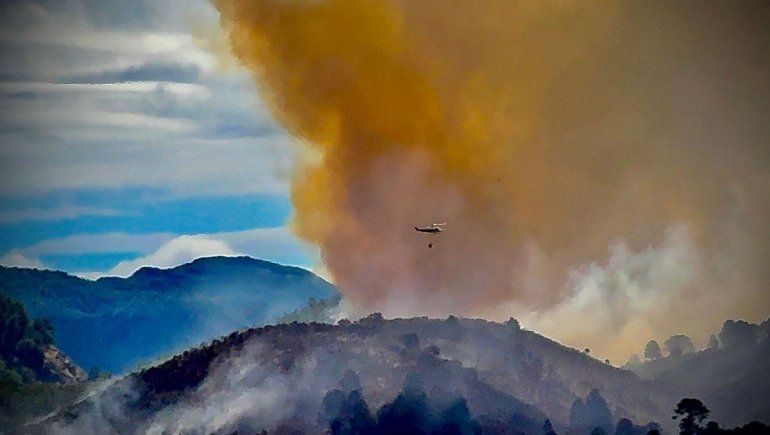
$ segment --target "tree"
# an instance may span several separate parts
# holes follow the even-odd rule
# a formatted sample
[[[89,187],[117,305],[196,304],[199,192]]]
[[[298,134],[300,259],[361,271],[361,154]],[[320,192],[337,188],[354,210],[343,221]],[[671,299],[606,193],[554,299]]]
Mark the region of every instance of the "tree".
[[[681,356],[686,353],[690,353],[694,352],[694,347],[690,338],[685,335],[680,334],[676,335],[673,335],[663,343],[670,356],[677,358]]]
[[[22,378],[17,371],[7,368],[5,362],[0,358],[0,405],[3,405],[4,398],[8,397],[12,391],[22,384]]]
[[[647,430],[647,435],[660,435],[661,431],[661,429],[660,425],[656,422],[649,422],[645,427],[646,432]]]
[[[708,345],[708,349],[717,350],[719,349],[719,342],[716,336],[712,334],[711,336],[710,334]]]
[[[615,432],[615,435],[635,435],[636,431],[635,432],[635,427],[633,423],[630,419],[626,418],[622,418],[622,419],[618,421]]]
[[[640,357],[636,354],[632,354],[629,358],[625,365],[622,367],[626,368],[630,368],[632,369],[637,367],[641,365],[641,361]]]
[[[45,318],[32,320],[31,327],[28,332],[27,336],[40,346],[52,345],[54,342],[54,328],[50,319]]]
[[[662,354],[659,344],[654,340],[650,340],[645,347],[644,354],[645,358],[652,360],[656,359],[661,358]]]
[[[420,389],[416,389],[407,387],[395,398],[393,402],[385,405],[379,410],[377,416],[379,433],[423,434],[429,431],[430,426],[429,415],[429,407],[426,394]]]
[[[0,294],[0,359],[8,371],[16,371],[25,382],[43,379],[49,374],[45,366],[45,351],[54,341],[53,324],[47,319],[30,319],[22,303]]]
[[[471,416],[466,401],[462,398],[458,398],[451,402],[449,406],[441,413],[438,430],[433,433],[448,434],[469,434],[477,433],[477,425]]]
[[[589,421],[589,426],[601,428],[605,430],[605,432],[610,430],[612,426],[612,421],[611,412],[606,402],[597,389],[592,389],[586,398],[585,403],[586,414],[587,414]]]
[[[331,433],[337,435],[367,433],[371,433],[375,425],[375,423],[367,404],[358,390],[351,391],[347,396],[342,391],[335,389],[327,393],[322,402],[322,410],[321,422],[328,424]]]
[[[578,428],[583,427],[589,425],[589,420],[585,406],[582,400],[578,398],[572,403],[570,411],[570,426]]]
[[[36,374],[42,374],[44,370],[45,359],[44,354],[40,347],[32,340],[28,338],[25,338],[18,343],[16,347],[16,358],[21,366],[31,369]]]
[[[0,358],[10,362],[15,354],[17,345],[24,337],[28,328],[29,321],[26,311],[21,303],[4,295],[0,294]]]
[[[401,341],[405,348],[410,349],[419,349],[420,343],[418,335],[414,333],[406,333],[401,336]]]
[[[514,330],[519,330],[521,329],[519,321],[513,317],[510,317],[508,321],[505,324]]]
[[[724,432],[720,428],[718,423],[713,421],[709,421],[706,425],[705,429],[701,431],[701,435],[717,435]]]
[[[345,392],[350,392],[355,390],[360,391],[362,390],[362,387],[360,379],[357,373],[353,369],[348,368],[343,374],[342,378],[339,383],[340,389]]]
[[[557,435],[553,428],[552,424],[549,418],[544,421],[543,427],[543,431],[545,435]]]
[[[695,435],[700,429],[700,423],[710,414],[710,410],[699,400],[695,398],[683,398],[677,405],[674,411],[675,415],[671,418],[675,420],[679,419],[680,434],[685,435]]]
[[[738,321],[728,320],[725,321],[719,334],[719,338],[721,343],[725,349],[729,349],[753,345],[757,342],[757,338],[759,330],[759,326],[743,321]]]

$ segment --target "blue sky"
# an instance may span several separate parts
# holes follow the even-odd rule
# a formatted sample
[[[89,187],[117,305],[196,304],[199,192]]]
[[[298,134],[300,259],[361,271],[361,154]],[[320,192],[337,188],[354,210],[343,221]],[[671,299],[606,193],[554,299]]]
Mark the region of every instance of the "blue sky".
[[[286,226],[292,210],[288,195],[292,139],[271,119],[248,74],[206,48],[219,45],[217,15],[206,0],[177,1],[165,0],[111,1],[79,0],[47,1],[3,1],[0,16],[0,254],[1,264],[52,268],[94,277],[106,274],[128,275],[139,265],[172,266],[202,255],[247,255],[308,267],[317,263],[317,251],[294,238]]]

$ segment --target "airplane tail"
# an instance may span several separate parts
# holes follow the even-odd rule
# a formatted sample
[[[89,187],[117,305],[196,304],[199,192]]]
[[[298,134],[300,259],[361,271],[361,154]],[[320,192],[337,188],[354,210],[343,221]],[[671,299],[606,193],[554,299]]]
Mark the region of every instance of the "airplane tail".
[[[419,231],[419,229],[416,225],[415,228],[414,226],[415,230]]]

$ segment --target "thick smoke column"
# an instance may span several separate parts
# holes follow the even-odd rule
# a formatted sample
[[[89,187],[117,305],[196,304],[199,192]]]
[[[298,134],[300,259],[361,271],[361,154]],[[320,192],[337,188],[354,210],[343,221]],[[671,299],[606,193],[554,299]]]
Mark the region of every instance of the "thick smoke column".
[[[682,265],[693,271],[662,311],[686,305],[709,311],[691,327],[715,329],[726,315],[758,318],[770,309],[767,294],[769,162],[768,8],[760,3],[580,2],[485,2],[316,0],[215,1],[235,57],[253,73],[277,120],[305,146],[292,185],[296,233],[321,248],[323,260],[348,300],[361,309],[381,311],[387,315],[456,314],[508,317],[500,304],[531,312],[568,311],[563,305],[575,297],[574,271],[591,263],[603,264],[611,255],[609,247],[619,243],[631,253],[664,244],[672,230],[693,244],[698,265]],[[607,328],[638,312],[613,299]],[[413,226],[447,221],[446,232],[432,239],[414,232]],[[665,328],[682,329],[683,322],[667,322]],[[639,327],[637,332],[664,333]]]

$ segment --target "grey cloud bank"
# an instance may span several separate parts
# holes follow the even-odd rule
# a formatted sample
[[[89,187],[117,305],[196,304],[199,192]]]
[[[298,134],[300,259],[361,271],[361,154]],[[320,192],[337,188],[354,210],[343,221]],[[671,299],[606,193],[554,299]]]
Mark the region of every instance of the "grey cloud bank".
[[[0,194],[38,193],[67,188],[117,187],[129,185],[146,185],[183,193],[197,192],[222,193],[286,192],[288,187],[274,169],[288,166],[288,138],[270,119],[265,110],[253,100],[254,89],[244,72],[219,68],[216,58],[195,40],[206,36],[191,34],[195,28],[216,28],[216,13],[207,2],[94,2],[84,1],[55,2],[7,2],[2,5],[0,38],[0,143]]]

